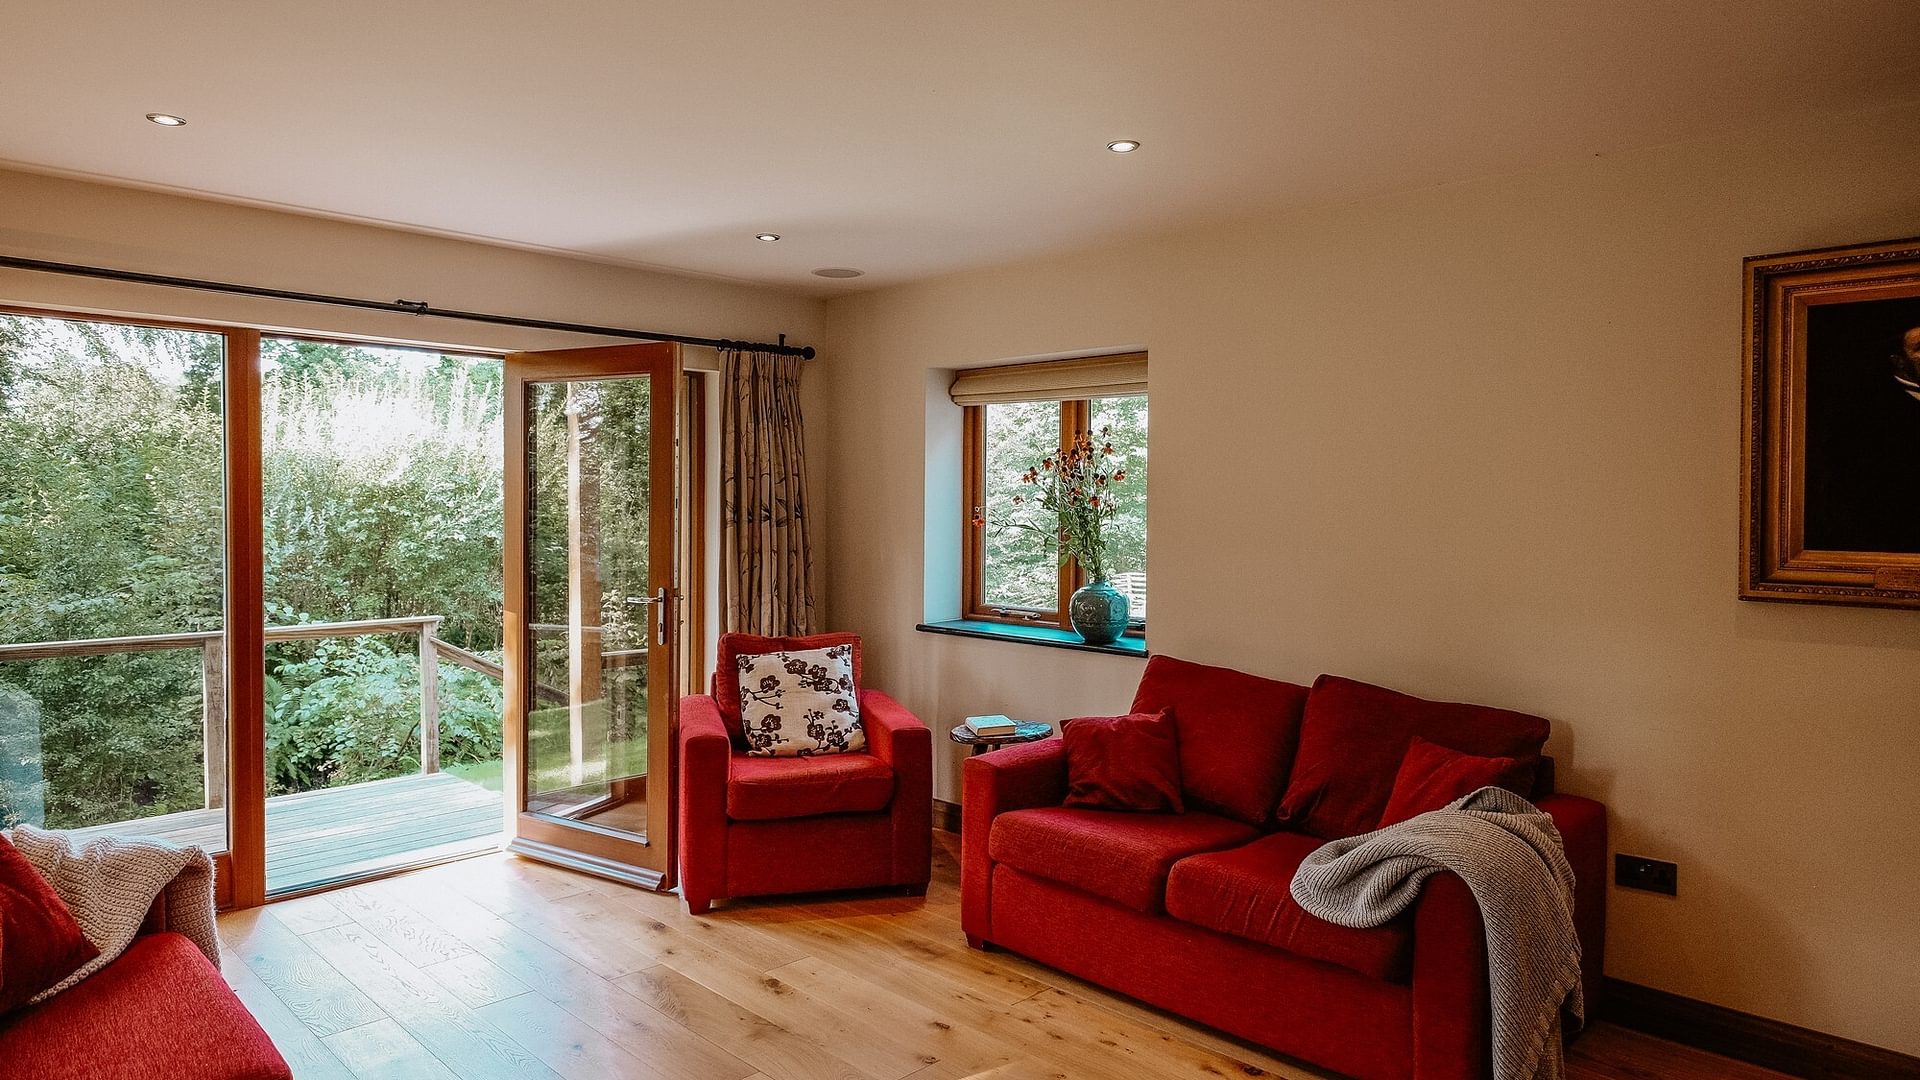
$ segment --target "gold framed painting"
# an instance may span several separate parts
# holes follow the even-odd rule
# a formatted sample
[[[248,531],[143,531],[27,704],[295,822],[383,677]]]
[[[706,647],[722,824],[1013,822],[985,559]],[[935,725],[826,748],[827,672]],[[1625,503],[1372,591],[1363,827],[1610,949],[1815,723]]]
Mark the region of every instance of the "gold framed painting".
[[[1742,599],[1920,608],[1920,239],[1746,258],[1746,284],[1741,581]]]

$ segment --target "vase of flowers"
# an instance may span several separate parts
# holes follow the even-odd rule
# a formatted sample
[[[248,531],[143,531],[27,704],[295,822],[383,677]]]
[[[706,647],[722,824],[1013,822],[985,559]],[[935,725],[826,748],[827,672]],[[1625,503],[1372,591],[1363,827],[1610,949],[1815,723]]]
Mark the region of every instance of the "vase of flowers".
[[[1069,620],[1077,633],[1089,644],[1111,644],[1125,632],[1130,616],[1130,598],[1110,583],[1104,525],[1116,512],[1114,486],[1126,478],[1124,459],[1116,463],[1109,427],[1101,429],[1097,442],[1091,435],[1082,435],[1063,451],[1048,456],[1022,473],[1023,493],[1014,496],[1012,512],[1006,517],[993,519],[993,524],[1030,530],[1056,544],[1061,562],[1074,561],[1089,581],[1074,592],[1068,603]],[[986,517],[976,517],[975,525],[986,525]]]

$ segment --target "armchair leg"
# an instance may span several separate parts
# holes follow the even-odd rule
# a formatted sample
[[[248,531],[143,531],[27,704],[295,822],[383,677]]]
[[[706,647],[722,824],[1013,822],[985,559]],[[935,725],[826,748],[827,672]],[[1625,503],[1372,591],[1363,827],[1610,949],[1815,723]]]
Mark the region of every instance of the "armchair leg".
[[[966,940],[969,948],[984,952],[992,950],[992,945],[984,939],[968,933]]]
[[[908,885],[903,887],[904,895],[910,897],[924,897],[928,890],[928,883],[921,883],[913,885]]]
[[[710,912],[712,905],[710,898],[694,896],[686,893],[683,898],[691,915],[702,915]]]

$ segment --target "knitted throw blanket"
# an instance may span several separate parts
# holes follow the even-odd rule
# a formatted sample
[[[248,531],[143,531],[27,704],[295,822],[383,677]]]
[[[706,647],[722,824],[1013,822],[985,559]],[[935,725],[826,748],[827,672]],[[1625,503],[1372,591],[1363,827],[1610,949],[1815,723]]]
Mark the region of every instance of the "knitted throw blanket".
[[[1523,798],[1498,787],[1484,787],[1442,808],[1367,834],[1331,841],[1308,856],[1291,882],[1291,896],[1311,915],[1350,928],[1378,927],[1414,904],[1427,878],[1446,869],[1464,879],[1483,914],[1488,949],[1494,1080],[1560,1080],[1564,1070],[1561,1018],[1563,1007],[1577,1031],[1584,1017],[1579,944],[1572,918],[1574,878],[1552,819]]]
[[[37,1003],[71,987],[117,958],[133,942],[157,896],[166,893],[167,929],[187,936],[218,968],[220,951],[216,933],[212,862],[199,847],[180,847],[157,839],[115,836],[95,837],[76,849],[69,835],[22,824],[9,831],[12,844],[48,880],[71,911],[87,940],[99,950],[99,955],[63,981],[35,996],[30,1002]]]

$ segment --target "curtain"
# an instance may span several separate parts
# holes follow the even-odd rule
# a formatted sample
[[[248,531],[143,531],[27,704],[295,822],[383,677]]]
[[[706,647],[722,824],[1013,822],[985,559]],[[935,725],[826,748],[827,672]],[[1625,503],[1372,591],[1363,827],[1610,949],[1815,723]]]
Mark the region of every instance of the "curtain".
[[[799,357],[728,349],[721,352],[724,392],[721,423],[722,543],[720,576],[725,630],[768,635],[797,635],[815,632],[815,619],[802,420],[799,395],[802,362]]]

